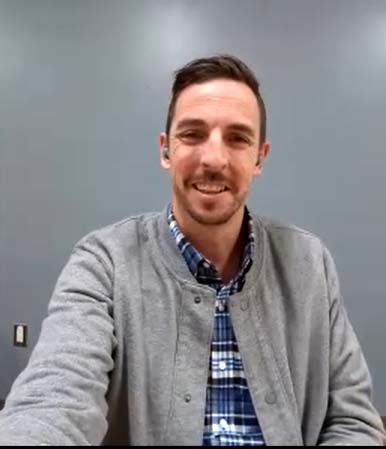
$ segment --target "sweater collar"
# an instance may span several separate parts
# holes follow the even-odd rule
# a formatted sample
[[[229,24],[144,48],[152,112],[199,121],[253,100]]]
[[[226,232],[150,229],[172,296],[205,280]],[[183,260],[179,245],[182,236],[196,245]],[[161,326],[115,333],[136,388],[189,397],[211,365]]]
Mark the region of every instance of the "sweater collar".
[[[167,218],[168,204],[162,212],[150,216],[145,225],[145,229],[146,237],[150,240],[154,253],[155,258],[164,264],[172,276],[176,276],[181,281],[208,289],[208,287],[198,284],[190,271],[180,250],[176,244],[176,240],[171,232]],[[250,213],[253,223],[253,228],[255,240],[252,250],[251,257],[254,261],[251,268],[246,276],[246,283],[243,289],[244,293],[255,284],[260,274],[263,262],[264,250],[264,229],[262,224],[258,218]]]

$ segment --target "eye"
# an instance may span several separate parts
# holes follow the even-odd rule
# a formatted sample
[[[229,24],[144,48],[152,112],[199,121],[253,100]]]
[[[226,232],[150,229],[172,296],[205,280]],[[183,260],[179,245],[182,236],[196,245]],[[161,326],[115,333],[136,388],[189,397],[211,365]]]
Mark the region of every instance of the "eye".
[[[205,134],[203,131],[197,130],[187,130],[178,134],[177,137],[184,142],[189,144],[190,143],[196,143],[201,141],[205,139]]]
[[[196,131],[189,131],[184,133],[183,132],[182,137],[191,138],[195,138],[199,136],[199,133]]]
[[[231,134],[228,138],[229,142],[234,145],[241,146],[246,146],[251,144],[251,142],[249,138],[241,134]]]

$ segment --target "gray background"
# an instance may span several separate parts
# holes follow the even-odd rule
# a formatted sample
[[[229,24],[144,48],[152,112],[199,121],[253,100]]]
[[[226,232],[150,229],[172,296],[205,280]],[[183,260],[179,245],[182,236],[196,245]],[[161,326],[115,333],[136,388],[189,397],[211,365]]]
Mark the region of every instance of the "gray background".
[[[168,177],[158,166],[158,133],[163,130],[173,70],[192,58],[219,52],[235,53],[251,65],[260,79],[268,110],[268,133],[273,147],[261,178],[256,181],[248,204],[257,212],[289,221],[317,233],[325,242],[335,256],[348,311],[364,349],[375,383],[375,402],[381,413],[386,414],[385,318],[386,314],[385,254],[386,246],[385,176],[386,158],[386,0],[231,0],[193,1],[53,0],[0,0],[0,398],[6,395],[16,375],[23,368],[36,341],[54,284],[74,245],[85,233],[135,213],[162,208],[170,196]],[[21,321],[29,324],[30,344],[27,349],[12,347],[12,323]]]

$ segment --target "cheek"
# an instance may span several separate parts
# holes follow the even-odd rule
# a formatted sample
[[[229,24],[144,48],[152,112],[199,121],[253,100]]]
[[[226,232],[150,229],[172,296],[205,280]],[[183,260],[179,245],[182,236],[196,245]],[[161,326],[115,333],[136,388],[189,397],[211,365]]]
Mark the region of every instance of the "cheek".
[[[186,166],[185,164],[179,163],[177,164],[173,164],[173,165],[170,172],[173,184],[182,187],[186,184],[190,174],[189,170]]]
[[[196,172],[197,168],[197,164],[194,157],[190,156],[184,157],[177,157],[173,162],[173,169],[174,177],[179,178],[186,179],[192,176]]]
[[[239,163],[233,165],[231,174],[231,178],[235,180],[235,182],[239,185],[247,185],[250,183],[254,176],[255,169],[255,165],[248,161],[239,162]]]

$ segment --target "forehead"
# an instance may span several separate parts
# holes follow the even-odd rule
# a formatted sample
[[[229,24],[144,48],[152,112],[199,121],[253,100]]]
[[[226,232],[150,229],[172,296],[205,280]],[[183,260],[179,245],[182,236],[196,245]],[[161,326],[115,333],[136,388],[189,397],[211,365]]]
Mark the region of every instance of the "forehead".
[[[219,121],[227,121],[236,119],[246,121],[250,126],[258,125],[260,116],[256,98],[252,90],[244,83],[238,81],[223,79],[217,79],[206,82],[189,86],[181,92],[177,100],[175,108],[174,121],[177,122],[189,118],[214,120]]]

